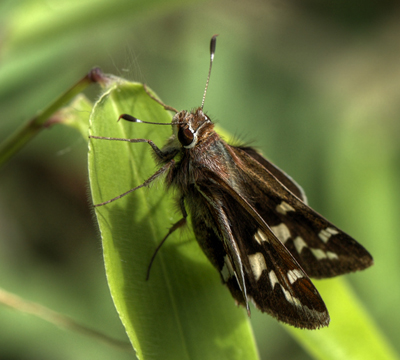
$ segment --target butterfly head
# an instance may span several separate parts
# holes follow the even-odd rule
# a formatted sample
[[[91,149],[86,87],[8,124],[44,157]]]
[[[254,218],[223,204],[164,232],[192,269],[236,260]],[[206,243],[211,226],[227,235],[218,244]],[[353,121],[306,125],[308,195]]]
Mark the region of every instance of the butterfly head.
[[[195,147],[200,140],[206,137],[206,134],[212,129],[213,125],[211,121],[208,116],[204,114],[202,108],[198,108],[191,112],[185,111],[181,111],[177,113],[174,117],[172,121],[173,130],[176,137],[184,148],[189,149]]]

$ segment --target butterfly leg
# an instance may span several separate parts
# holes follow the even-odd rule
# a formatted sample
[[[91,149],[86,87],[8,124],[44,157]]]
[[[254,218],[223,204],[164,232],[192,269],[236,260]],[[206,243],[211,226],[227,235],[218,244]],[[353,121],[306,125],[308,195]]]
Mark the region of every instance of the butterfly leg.
[[[124,193],[116,197],[101,203],[95,204],[94,207],[97,207],[105,205],[119,199],[136,190],[143,187],[147,186],[153,181],[163,174],[175,165],[175,161],[172,159],[167,163],[163,166],[155,173],[143,183],[140,185],[127,191]]]
[[[186,225],[187,221],[187,215],[188,217],[184,204],[184,197],[180,197],[180,208],[183,216],[180,220],[173,224],[166,235],[162,240],[155,250],[149,264],[147,271],[146,280],[150,279],[149,278],[151,267],[158,252],[161,247],[167,239],[173,232],[182,227]]]
[[[145,142],[149,144],[152,148],[157,157],[161,161],[169,159],[171,156],[169,152],[164,152],[159,148],[155,145],[153,141],[148,139],[131,139],[123,138],[105,137],[90,135],[89,138],[104,140],[127,141],[125,142],[136,143],[141,143]]]
[[[132,143],[148,143],[152,148],[156,156],[158,163],[164,163],[164,165],[142,184],[136,187],[131,189],[124,193],[116,197],[104,202],[93,205],[96,207],[105,205],[119,199],[132,192],[138,189],[149,185],[153,181],[160,176],[166,172],[175,165],[175,161],[172,159],[173,155],[168,151],[163,151],[155,145],[153,141],[146,139],[128,139],[124,138],[104,137],[90,135],[89,138],[104,140],[126,141]]]

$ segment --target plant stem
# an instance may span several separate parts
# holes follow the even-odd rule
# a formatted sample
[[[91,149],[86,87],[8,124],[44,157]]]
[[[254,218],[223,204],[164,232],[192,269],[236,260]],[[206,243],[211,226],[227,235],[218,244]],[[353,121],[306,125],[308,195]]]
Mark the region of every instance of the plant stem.
[[[60,96],[46,108],[20,127],[3,142],[0,146],[0,167],[24,146],[41,130],[49,126],[48,119],[57,111],[92,83],[106,84],[108,79],[99,68],[94,68],[86,75],[68,90]]]
[[[8,292],[5,290],[0,288],[0,304],[7,306],[21,312],[28,313],[51,323],[59,327],[69,330],[87,335],[100,341],[123,350],[132,350],[132,345],[128,342],[112,338],[105,334],[82,325],[67,316],[56,312],[42,305],[23,299],[16,295]]]

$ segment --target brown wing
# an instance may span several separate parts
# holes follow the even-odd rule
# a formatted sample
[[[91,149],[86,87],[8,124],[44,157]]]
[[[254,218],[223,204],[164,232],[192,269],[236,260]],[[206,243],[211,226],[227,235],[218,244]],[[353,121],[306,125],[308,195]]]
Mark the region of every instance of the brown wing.
[[[307,198],[304,191],[301,186],[294,181],[290,176],[273,164],[267,160],[258,152],[254,148],[248,147],[234,147],[241,150],[258,162],[262,166],[268,170],[279,182],[286,186],[286,188],[299,198],[305,203],[307,204]]]
[[[203,180],[195,184],[196,189],[204,199],[203,205],[207,207],[210,216],[205,222],[199,217],[193,216],[193,224],[199,243],[209,242],[205,247],[211,246],[213,254],[206,249],[206,253],[221,273],[222,279],[226,283],[237,302],[248,308],[248,301],[252,300],[259,309],[270,314],[279,320],[297,327],[313,329],[328,325],[329,321],[329,315],[324,303],[316,289],[306,274],[294,258],[274,234],[250,204],[228,184],[220,179],[216,173],[209,172]]]
[[[309,276],[319,278],[324,278],[364,269],[372,265],[373,261],[372,257],[363,247],[347,234],[336,227],[312,209],[291,192],[290,189],[295,189],[292,180],[286,181],[286,185],[278,179],[276,170],[270,172],[271,166],[263,166],[269,163],[264,158],[262,162],[259,154],[256,158],[249,150],[227,146],[238,165],[238,171],[241,182],[238,186],[244,189],[242,195],[262,218],[280,240],[296,259]],[[280,179],[283,173],[279,173]]]

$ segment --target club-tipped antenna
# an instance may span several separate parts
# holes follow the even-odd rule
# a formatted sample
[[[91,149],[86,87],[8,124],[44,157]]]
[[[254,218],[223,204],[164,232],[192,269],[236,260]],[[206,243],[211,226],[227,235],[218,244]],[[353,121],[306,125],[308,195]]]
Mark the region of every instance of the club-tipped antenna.
[[[209,83],[212,66],[214,58],[215,51],[216,45],[216,37],[219,35],[217,34],[215,35],[213,35],[210,42],[210,63],[208,75],[204,93],[203,96],[201,107],[201,109],[203,109],[206,95]]]
[[[172,125],[172,123],[168,123],[152,122],[144,121],[137,118],[131,115],[127,114],[123,114],[121,115],[120,115],[117,121],[119,122],[120,119],[123,119],[130,122],[141,123],[156,125]]]

